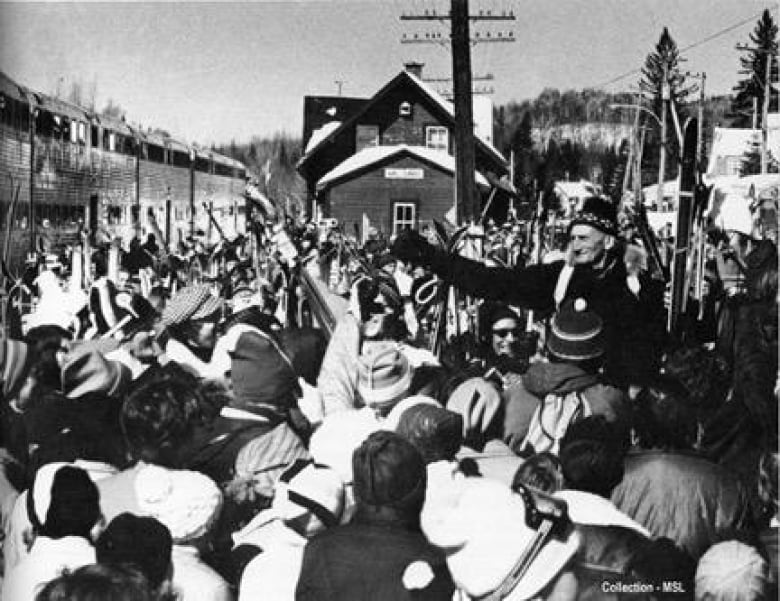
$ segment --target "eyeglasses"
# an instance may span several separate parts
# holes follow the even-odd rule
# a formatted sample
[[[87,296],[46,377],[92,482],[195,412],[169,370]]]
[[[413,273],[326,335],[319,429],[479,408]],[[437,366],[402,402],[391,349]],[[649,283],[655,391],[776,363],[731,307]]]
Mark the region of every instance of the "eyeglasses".
[[[501,338],[507,338],[510,334],[517,338],[518,334],[517,329],[509,328],[507,329],[496,329],[492,330],[493,335],[497,336]]]

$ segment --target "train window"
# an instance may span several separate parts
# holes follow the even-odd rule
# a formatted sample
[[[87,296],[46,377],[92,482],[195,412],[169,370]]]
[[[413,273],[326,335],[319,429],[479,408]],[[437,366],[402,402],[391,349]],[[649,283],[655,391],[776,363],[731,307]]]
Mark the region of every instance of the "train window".
[[[189,155],[183,152],[173,151],[173,165],[180,167],[189,167],[190,163]]]
[[[40,111],[36,120],[36,131],[37,135],[51,137],[54,126],[53,115],[46,111]]]
[[[164,162],[164,152],[163,148],[157,145],[150,144],[148,147],[148,159],[155,162],[162,163]]]

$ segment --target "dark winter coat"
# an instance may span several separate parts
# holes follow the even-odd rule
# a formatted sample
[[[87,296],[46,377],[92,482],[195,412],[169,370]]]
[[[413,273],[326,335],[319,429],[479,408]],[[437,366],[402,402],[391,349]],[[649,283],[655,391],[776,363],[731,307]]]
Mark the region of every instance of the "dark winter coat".
[[[589,266],[575,266],[563,299],[584,298],[603,321],[607,346],[605,370],[610,379],[622,383],[643,381],[657,370],[664,333],[663,284],[643,275],[639,277],[641,287],[637,296],[628,288],[626,268],[621,258],[614,258],[606,269],[598,271]],[[534,310],[540,316],[553,313],[556,308],[554,295],[559,276],[565,264],[561,261],[520,268],[488,267],[478,262],[436,251],[429,259],[434,272],[463,291],[485,299],[505,302]]]
[[[296,593],[297,601],[318,601],[329,599],[344,601],[406,601],[414,599],[451,601],[454,587],[443,553],[428,543],[419,528],[396,520],[380,519],[373,515],[359,511],[350,524],[329,529],[310,540],[306,547]],[[428,587],[408,591],[403,582],[404,572],[413,562],[425,562],[434,576]]]
[[[624,394],[619,388],[601,383],[596,375],[588,374],[576,365],[564,363],[536,363],[531,366],[521,380],[504,391],[504,440],[516,453],[520,453],[535,411],[543,399],[550,394],[565,395],[571,392],[579,392],[593,415],[602,415],[611,423],[618,423],[627,427],[629,416],[629,408]]]
[[[667,537],[697,560],[713,544],[738,537],[753,536],[753,518],[746,490],[737,477],[726,469],[692,453],[655,451],[641,451],[627,455],[623,480],[613,491],[612,500],[619,509],[647,528],[654,537]]]

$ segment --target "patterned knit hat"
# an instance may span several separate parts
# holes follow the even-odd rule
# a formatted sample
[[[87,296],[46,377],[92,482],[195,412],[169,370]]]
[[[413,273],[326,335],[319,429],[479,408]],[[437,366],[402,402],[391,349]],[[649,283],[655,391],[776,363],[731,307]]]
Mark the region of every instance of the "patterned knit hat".
[[[202,319],[212,315],[221,307],[221,300],[211,294],[211,290],[209,284],[200,284],[183,288],[176,293],[163,310],[161,322],[166,326],[176,325],[192,320]]]
[[[28,347],[25,343],[15,340],[0,338],[0,384],[4,398],[8,400],[11,395],[16,392],[23,382],[29,370],[30,362]]]
[[[589,310],[587,302],[582,297],[575,300],[564,303],[551,320],[550,331],[547,341],[547,347],[549,352],[560,359],[571,361],[583,361],[599,357],[604,354],[603,321],[597,314]]]
[[[388,409],[408,393],[412,378],[412,371],[407,359],[395,343],[385,343],[370,346],[359,359],[358,366],[358,393],[368,406],[379,409]]]
[[[222,505],[222,494],[216,484],[208,477],[198,472],[185,470],[169,470],[160,466],[148,465],[138,471],[135,478],[134,486],[137,509],[134,513],[144,516],[154,517],[169,529],[174,543],[183,543],[196,540],[209,532],[218,519]]]
[[[578,224],[582,224],[591,226],[605,233],[613,236],[617,235],[618,229],[617,212],[615,206],[606,200],[598,197],[590,197],[583,200],[581,208],[570,222],[570,228]]]

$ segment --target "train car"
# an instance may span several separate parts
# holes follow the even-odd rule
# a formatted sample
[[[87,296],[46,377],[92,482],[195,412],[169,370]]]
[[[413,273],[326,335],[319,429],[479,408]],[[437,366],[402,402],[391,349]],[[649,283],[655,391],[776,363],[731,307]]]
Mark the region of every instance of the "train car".
[[[58,252],[66,245],[76,243],[83,231],[104,238],[120,238],[126,243],[134,236],[143,236],[152,230],[149,218],[151,210],[168,246],[175,246],[199,228],[207,233],[212,243],[220,239],[219,229],[229,238],[245,231],[244,192],[246,170],[238,161],[191,146],[159,130],[151,131],[132,127],[123,120],[96,114],[83,108],[25,88],[0,71],[0,248],[7,248],[6,258],[9,266],[18,267],[28,252],[39,250]],[[6,222],[13,199],[18,199],[11,222]],[[210,208],[220,228],[213,226],[204,207]]]

